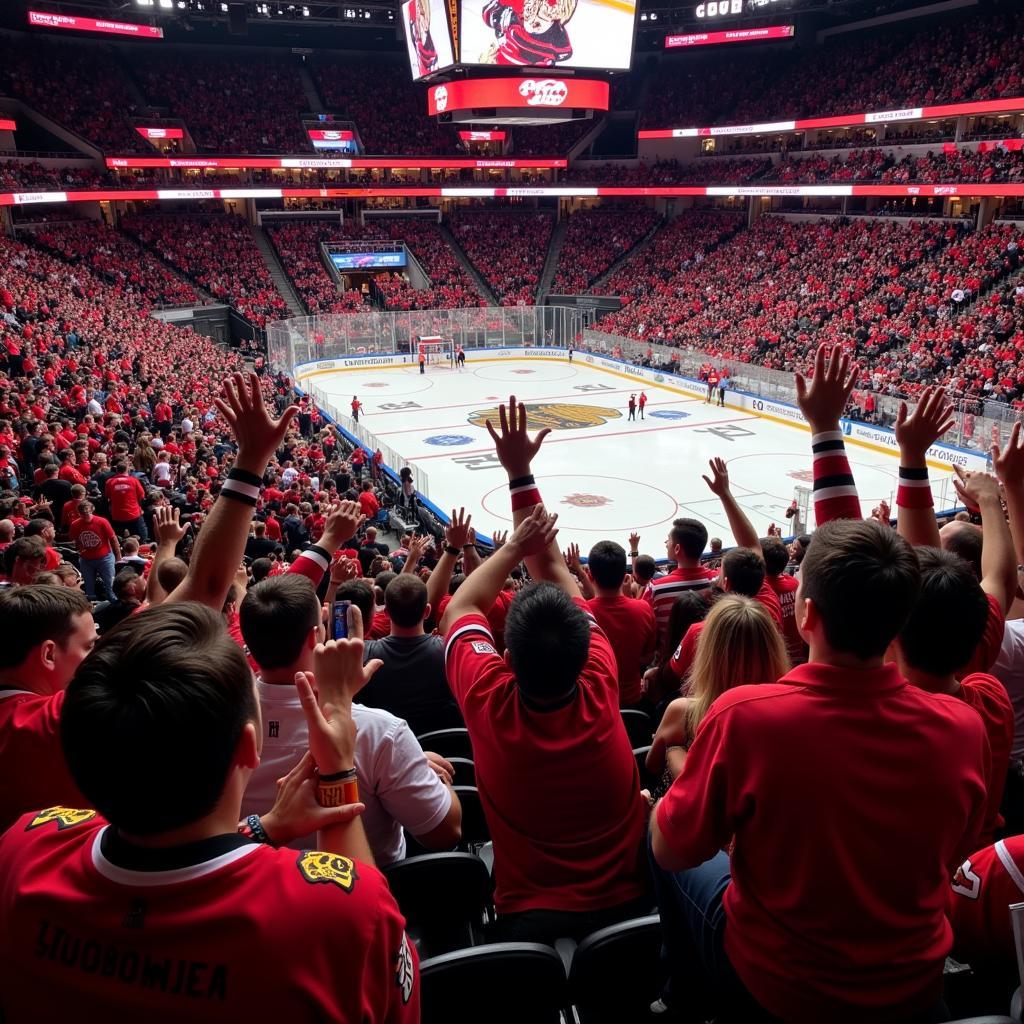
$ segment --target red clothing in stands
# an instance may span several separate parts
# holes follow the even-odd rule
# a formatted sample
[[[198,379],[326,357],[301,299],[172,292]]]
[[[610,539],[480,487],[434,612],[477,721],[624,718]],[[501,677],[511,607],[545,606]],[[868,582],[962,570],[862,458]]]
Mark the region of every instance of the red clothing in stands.
[[[642,896],[645,819],[637,771],[619,708],[615,658],[607,639],[591,617],[590,652],[573,697],[564,705],[539,711],[523,701],[511,670],[496,649],[485,617],[474,614],[460,617],[447,632],[446,667],[449,684],[463,714],[475,751],[476,781],[494,844],[495,903],[499,914],[539,909],[579,912],[609,908]]]
[[[1008,964],[1015,963],[1016,955],[1009,905],[1024,902],[1024,836],[1013,836],[980,850],[966,859],[956,873],[950,889],[947,914],[953,928],[954,940],[953,955],[968,962],[993,959]]]
[[[653,609],[646,601],[626,597],[620,594],[612,597],[597,596],[585,603],[607,637],[616,657],[620,706],[636,705],[641,699],[641,670],[651,663],[656,651],[657,626]]]
[[[766,582],[775,594],[778,600],[782,617],[782,632],[788,655],[792,664],[799,664],[807,659],[808,649],[797,628],[795,610],[795,598],[799,583],[794,577],[781,573],[775,576],[766,576]]]
[[[101,559],[112,553],[112,544],[115,539],[113,528],[107,520],[93,514],[90,519],[80,518],[74,521],[69,530],[69,537],[75,544],[80,556],[89,559]]]
[[[1005,619],[998,601],[993,595],[987,595],[989,610],[984,634],[975,651],[970,662],[960,673],[960,678],[964,679],[972,673],[987,673],[999,656],[1005,629]]]
[[[660,637],[666,631],[672,607],[677,597],[684,592],[691,590],[703,591],[708,589],[712,581],[717,578],[717,573],[702,566],[694,568],[677,568],[662,578],[651,580],[641,598],[653,607],[656,617]]]
[[[145,497],[145,491],[138,479],[127,473],[111,477],[105,484],[105,494],[108,499],[111,519],[118,522],[127,522],[138,518],[143,515],[140,503]]]
[[[5,780],[0,789],[0,834],[29,809],[59,804],[86,805],[66,766],[59,735],[59,720],[65,694],[61,691],[51,696],[40,696],[27,691],[0,688],[0,776]]]
[[[9,1022],[63,1018],[70,1003],[86,1009],[89,1020],[145,1020],[149,1024],[244,1021],[258,999],[261,1016],[293,1022],[412,1024],[420,1019],[416,953],[404,934],[404,922],[381,874],[374,868],[335,854],[270,848],[235,834],[213,838],[184,865],[158,871],[129,868],[113,856],[110,828],[95,812],[54,807],[22,817],[0,840],[0,985]],[[60,963],[60,984],[53,983],[55,963]],[[337,947],[338,935],[344,935],[344,956]]]
[[[985,814],[988,743],[980,717],[954,697],[930,694],[907,684],[893,665],[859,673],[812,662],[795,668],[776,684],[736,687],[718,698],[699,727],[682,772],[657,808],[657,823],[667,844],[685,865],[698,866],[733,841],[730,884],[724,895],[726,952],[743,982],[765,1010],[795,1024],[893,1019],[927,1009],[940,997],[944,959],[953,939],[945,914],[950,867],[981,829]]]

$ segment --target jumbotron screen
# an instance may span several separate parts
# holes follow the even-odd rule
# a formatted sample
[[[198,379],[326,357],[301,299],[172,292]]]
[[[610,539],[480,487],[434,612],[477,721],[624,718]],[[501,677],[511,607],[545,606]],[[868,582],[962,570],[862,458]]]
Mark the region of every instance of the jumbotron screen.
[[[605,70],[628,70],[631,65],[636,17],[636,0],[460,0],[458,21],[459,43],[459,63],[466,65],[520,67],[560,67]]]
[[[341,271],[387,269],[401,268],[406,266],[406,255],[404,250],[398,251],[330,252],[330,258],[337,270]]]
[[[413,79],[418,80],[425,76],[452,66],[454,62],[453,46],[446,13],[444,0],[406,0],[401,6],[403,24],[407,46],[407,52]]]

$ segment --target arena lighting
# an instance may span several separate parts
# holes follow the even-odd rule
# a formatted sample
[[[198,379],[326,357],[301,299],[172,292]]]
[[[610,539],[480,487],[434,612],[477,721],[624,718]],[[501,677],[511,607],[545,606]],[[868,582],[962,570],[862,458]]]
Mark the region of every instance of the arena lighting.
[[[168,10],[173,8],[173,0],[159,0],[159,5],[161,9],[168,9]]]

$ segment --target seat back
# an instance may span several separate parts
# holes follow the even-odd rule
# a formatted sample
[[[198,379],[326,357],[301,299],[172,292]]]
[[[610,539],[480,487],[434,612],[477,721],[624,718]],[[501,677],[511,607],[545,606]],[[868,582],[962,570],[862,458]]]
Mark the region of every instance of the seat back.
[[[487,842],[491,839],[487,822],[484,813],[479,793],[475,786],[457,786],[452,787],[460,801],[462,809],[462,844],[472,848]]]
[[[457,757],[473,760],[473,753],[468,731],[464,728],[446,728],[421,734],[417,738],[422,748],[437,753],[446,758]]]
[[[479,858],[469,853],[446,852],[410,857],[385,867],[383,873],[407,923],[408,930],[423,955],[434,955],[473,944],[482,933],[485,916],[490,903],[491,883],[487,867]]]
[[[622,709],[620,713],[632,747],[650,745],[653,735],[654,727],[650,717],[645,711],[638,709]]]
[[[551,946],[530,943],[502,943],[472,947],[422,961],[420,965],[422,1024],[514,1024],[558,1024],[560,1013],[568,1001],[567,983],[561,959]]]
[[[657,914],[606,927],[588,936],[578,946],[573,957],[569,977],[570,997],[582,1024],[599,1024],[628,1021],[637,1022],[650,1019],[650,1004],[659,998],[664,980],[660,957],[661,945],[661,924]]]
[[[451,756],[447,758],[454,770],[453,786],[475,786],[475,766],[472,760],[464,757]]]

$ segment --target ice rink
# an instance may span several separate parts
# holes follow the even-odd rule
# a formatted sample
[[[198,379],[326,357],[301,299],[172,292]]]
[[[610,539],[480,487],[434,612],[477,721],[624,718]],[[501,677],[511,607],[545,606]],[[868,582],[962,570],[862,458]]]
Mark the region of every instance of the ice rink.
[[[447,513],[454,506],[466,506],[481,536],[511,526],[506,476],[497,461],[483,422],[490,417],[497,424],[497,405],[511,394],[528,404],[531,428],[553,427],[533,468],[546,505],[559,513],[560,543],[577,542],[584,553],[599,539],[612,538],[625,546],[632,529],[642,534],[641,551],[662,558],[666,531],[674,517],[698,517],[729,546],[733,539],[718,501],[701,479],[714,455],[727,459],[734,494],[762,536],[773,521],[790,534],[784,515],[798,486],[811,486],[810,436],[808,432],[734,408],[705,405],[703,397],[671,385],[648,384],[645,420],[628,421],[628,398],[641,392],[640,382],[617,372],[581,363],[579,354],[572,365],[560,358],[474,360],[461,372],[434,365],[422,376],[415,367],[392,367],[316,373],[315,383],[345,411],[354,393],[364,405],[360,423],[429,476],[429,499]],[[884,498],[895,512],[896,457],[851,443],[848,448],[866,515]],[[948,475],[933,469],[933,480]]]

